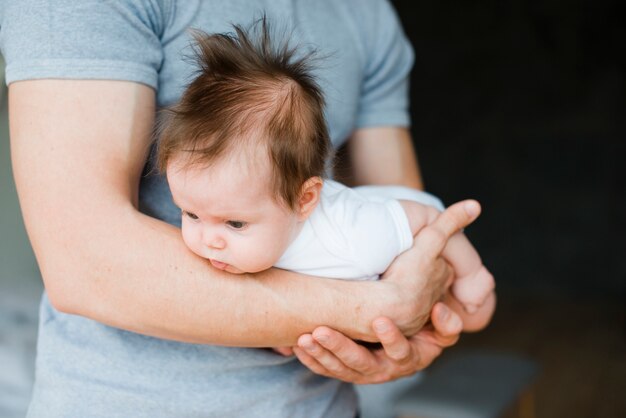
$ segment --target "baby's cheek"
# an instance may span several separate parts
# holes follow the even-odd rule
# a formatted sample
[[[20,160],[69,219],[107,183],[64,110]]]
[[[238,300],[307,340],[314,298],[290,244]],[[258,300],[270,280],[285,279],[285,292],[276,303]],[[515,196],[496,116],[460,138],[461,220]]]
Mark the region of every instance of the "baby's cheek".
[[[244,252],[246,259],[247,268],[246,270],[251,273],[254,273],[266,270],[272,267],[278,260],[271,253],[266,246],[256,246],[252,247],[248,247],[248,250]]]
[[[200,253],[199,240],[197,236],[191,231],[183,226],[182,232],[182,236],[184,244],[192,251],[199,256],[204,257]]]

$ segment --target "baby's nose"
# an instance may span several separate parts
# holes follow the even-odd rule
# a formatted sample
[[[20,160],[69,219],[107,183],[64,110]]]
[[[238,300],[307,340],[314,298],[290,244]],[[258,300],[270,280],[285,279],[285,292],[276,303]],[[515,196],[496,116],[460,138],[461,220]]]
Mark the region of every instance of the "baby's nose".
[[[205,233],[204,237],[205,245],[206,245],[211,248],[218,249],[224,249],[226,245],[225,241],[222,237],[217,234],[208,232],[209,233]]]

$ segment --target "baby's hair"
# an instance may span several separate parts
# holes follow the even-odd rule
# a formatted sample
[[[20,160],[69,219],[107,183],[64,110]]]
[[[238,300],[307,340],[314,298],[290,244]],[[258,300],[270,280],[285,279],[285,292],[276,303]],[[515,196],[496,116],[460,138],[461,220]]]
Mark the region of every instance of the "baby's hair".
[[[195,32],[195,57],[199,68],[195,78],[186,89],[179,103],[167,111],[167,117],[161,127],[157,156],[157,167],[163,173],[170,159],[181,156],[186,157],[185,164],[209,166],[238,145],[255,145],[249,141],[263,141],[261,149],[267,150],[272,172],[271,184],[275,197],[292,209],[296,207],[302,186],[308,178],[315,176],[323,177],[331,147],[324,115],[324,101],[321,89],[310,73],[312,52],[296,58],[296,49],[288,45],[287,41],[274,45],[270,35],[270,28],[265,15],[248,29],[233,24],[235,33],[207,35],[201,32]]]

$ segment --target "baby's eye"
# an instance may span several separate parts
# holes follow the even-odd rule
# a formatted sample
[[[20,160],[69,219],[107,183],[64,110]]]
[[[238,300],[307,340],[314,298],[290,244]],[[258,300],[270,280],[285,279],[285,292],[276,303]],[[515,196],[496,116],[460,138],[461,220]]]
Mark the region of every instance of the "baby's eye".
[[[197,215],[194,214],[189,212],[183,211],[183,214],[189,218],[193,220],[197,220],[199,219]]]
[[[232,228],[235,229],[241,229],[247,226],[247,222],[232,220],[228,220],[230,221],[226,221],[226,224]]]

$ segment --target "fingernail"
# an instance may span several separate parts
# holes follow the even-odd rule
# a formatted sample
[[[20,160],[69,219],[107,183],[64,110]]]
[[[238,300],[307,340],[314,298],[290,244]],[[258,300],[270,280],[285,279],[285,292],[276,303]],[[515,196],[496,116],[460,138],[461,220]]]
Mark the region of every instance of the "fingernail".
[[[389,328],[388,325],[385,321],[378,321],[374,323],[374,327],[376,332],[381,333],[387,332]]]
[[[303,344],[303,347],[306,351],[311,352],[315,350],[315,345],[311,342],[307,342]]]
[[[462,329],[463,325],[462,321],[459,316],[455,315],[454,316],[450,322],[450,327],[456,330],[459,329],[459,330]]]
[[[439,312],[439,317],[440,321],[444,322],[447,321],[450,315],[450,311],[448,307],[444,305],[442,305]]]
[[[473,202],[467,202],[464,206],[466,213],[472,217],[476,216],[478,213],[478,208],[476,202],[472,201]]]
[[[321,343],[325,343],[328,342],[329,338],[328,335],[322,334],[314,337],[317,341]]]

